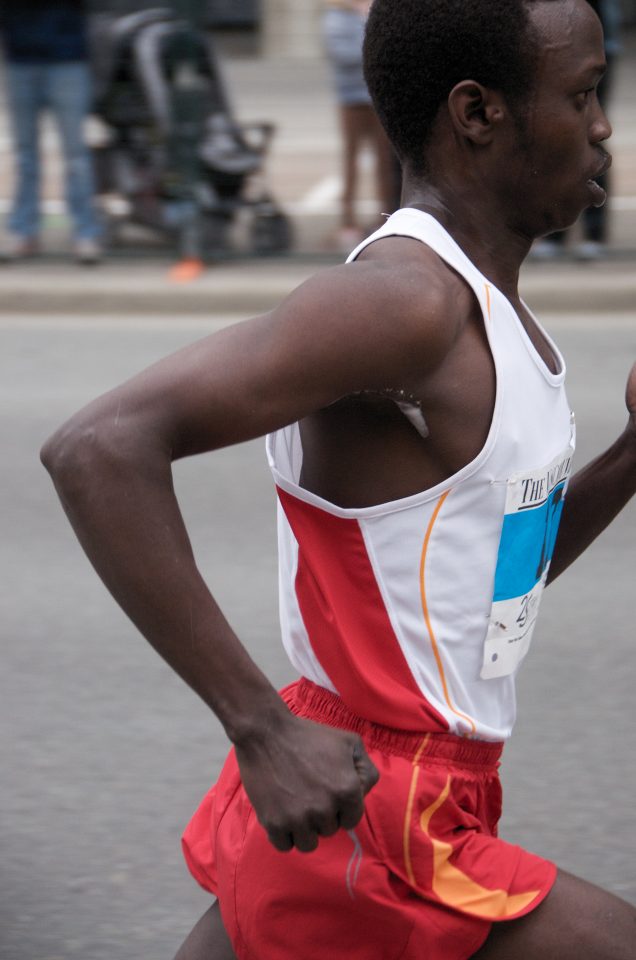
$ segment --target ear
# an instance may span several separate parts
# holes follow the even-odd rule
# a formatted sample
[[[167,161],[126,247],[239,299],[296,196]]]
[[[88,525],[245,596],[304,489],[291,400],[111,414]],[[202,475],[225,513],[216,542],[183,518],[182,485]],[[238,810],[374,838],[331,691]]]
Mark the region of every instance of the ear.
[[[486,145],[491,142],[496,129],[506,117],[506,111],[503,99],[499,93],[474,81],[466,80],[457,84],[451,91],[448,98],[448,109],[452,125],[459,135],[479,145]]]

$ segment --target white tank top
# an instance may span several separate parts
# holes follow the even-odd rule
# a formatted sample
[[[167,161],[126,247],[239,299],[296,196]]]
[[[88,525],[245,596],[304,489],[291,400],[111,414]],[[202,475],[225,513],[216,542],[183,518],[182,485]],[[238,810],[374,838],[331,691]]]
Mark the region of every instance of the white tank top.
[[[496,396],[489,436],[477,457],[448,479],[416,495],[370,507],[343,509],[298,486],[303,454],[297,422],[266,437],[268,458],[278,490],[280,609],[283,643],[294,667],[311,681],[337,693],[352,711],[369,720],[399,729],[450,733],[499,741],[509,737],[516,717],[515,675],[529,647],[554,545],[574,448],[574,423],[564,390],[565,366],[557,347],[537,323],[554,356],[558,372],[552,374],[534,347],[509,300],[480,273],[440,224],[429,215],[408,207],[399,211],[350,255],[349,262],[375,239],[397,235],[415,238],[427,244],[470,285],[479,303],[496,371]]]

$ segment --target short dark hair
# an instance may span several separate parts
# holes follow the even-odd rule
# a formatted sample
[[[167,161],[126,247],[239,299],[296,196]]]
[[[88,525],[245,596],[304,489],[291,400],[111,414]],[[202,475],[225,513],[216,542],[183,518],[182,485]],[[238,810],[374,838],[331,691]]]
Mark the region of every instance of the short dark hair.
[[[425,170],[425,148],[431,134],[433,123],[441,105],[458,82],[469,79],[500,91],[511,100],[517,100],[531,87],[536,50],[527,7],[534,0],[374,0],[369,14],[364,47],[365,78],[378,115],[402,162],[409,162],[414,173]]]

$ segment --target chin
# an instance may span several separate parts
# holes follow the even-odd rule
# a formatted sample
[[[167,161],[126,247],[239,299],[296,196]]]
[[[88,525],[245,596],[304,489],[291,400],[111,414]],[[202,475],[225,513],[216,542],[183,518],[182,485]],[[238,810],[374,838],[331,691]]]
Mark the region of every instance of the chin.
[[[561,210],[559,218],[552,216],[549,220],[546,217],[547,226],[544,225],[539,236],[543,237],[557,232],[561,232],[570,228],[576,223],[583,212],[589,204],[577,206],[575,211],[566,212]]]

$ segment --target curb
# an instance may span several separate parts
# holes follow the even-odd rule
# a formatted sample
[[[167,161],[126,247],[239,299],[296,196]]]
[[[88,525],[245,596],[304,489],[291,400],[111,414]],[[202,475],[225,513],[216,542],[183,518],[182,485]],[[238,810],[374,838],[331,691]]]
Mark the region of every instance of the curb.
[[[338,261],[330,259],[295,262],[276,260],[243,261],[211,267],[191,283],[174,283],[167,278],[169,266],[145,262],[120,264],[106,263],[96,268],[70,267],[67,262],[5,266],[0,269],[0,315],[121,315],[144,315],[165,316],[227,314],[259,314],[270,310],[307,278]],[[632,260],[587,263],[527,264],[522,273],[520,292],[531,308],[539,313],[582,313],[634,312],[636,325],[636,272]]]

